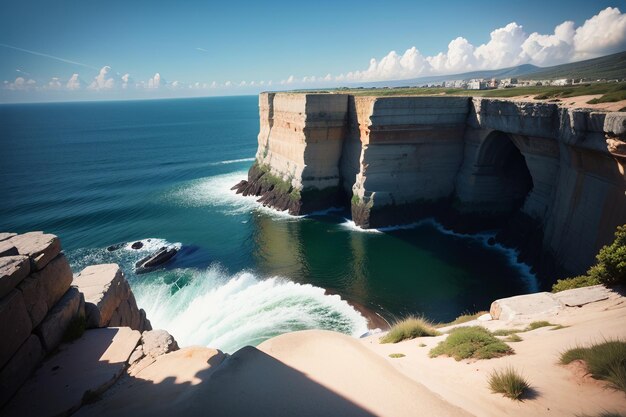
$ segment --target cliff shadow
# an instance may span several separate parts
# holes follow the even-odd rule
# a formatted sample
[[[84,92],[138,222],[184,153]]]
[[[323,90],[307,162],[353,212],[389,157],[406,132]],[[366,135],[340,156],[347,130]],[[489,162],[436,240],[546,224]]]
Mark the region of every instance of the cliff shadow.
[[[95,402],[82,408],[75,416],[170,416],[174,415],[197,416],[289,416],[340,416],[371,417],[375,415],[348,399],[312,380],[306,375],[255,348],[248,346],[227,357],[220,352],[209,359],[202,370],[188,375],[190,365],[182,358],[159,376],[150,371],[150,367],[138,373],[138,377],[128,377]],[[172,353],[184,357],[187,351],[206,348],[188,348]],[[143,379],[141,374],[145,374],[151,379]]]

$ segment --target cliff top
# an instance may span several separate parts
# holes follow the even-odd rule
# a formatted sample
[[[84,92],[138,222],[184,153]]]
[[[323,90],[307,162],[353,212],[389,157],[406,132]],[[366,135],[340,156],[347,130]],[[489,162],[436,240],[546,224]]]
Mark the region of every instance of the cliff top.
[[[600,111],[626,111],[626,82],[614,83],[603,83],[585,84],[570,86],[538,86],[485,90],[469,90],[457,88],[431,88],[411,87],[389,88],[344,88],[328,90],[297,90],[281,93],[282,94],[347,94],[355,96],[387,97],[394,96],[460,96],[473,97],[504,98],[516,100],[557,103],[562,106],[580,108],[589,108]]]

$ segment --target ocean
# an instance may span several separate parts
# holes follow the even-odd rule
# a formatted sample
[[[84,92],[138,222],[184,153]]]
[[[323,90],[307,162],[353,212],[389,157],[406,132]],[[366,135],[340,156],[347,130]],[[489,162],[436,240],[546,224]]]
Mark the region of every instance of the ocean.
[[[154,328],[166,328],[182,345],[201,344],[231,352],[245,345],[254,345],[284,332],[314,328],[340,331],[358,337],[369,330],[363,311],[391,320],[411,314],[422,315],[434,321],[448,321],[463,313],[488,309],[493,299],[539,290],[537,281],[527,265],[517,263],[515,250],[486,244],[491,234],[459,235],[428,219],[413,225],[372,231],[359,230],[349,219],[349,212],[331,211],[297,218],[262,207],[254,198],[237,195],[229,189],[246,176],[256,151],[259,122],[257,96],[134,101],[0,105],[0,231],[24,232],[39,229],[59,236],[75,273],[90,264],[116,262],[123,267],[140,307],[144,308]],[[134,273],[135,262],[163,245],[175,245],[180,249],[174,260],[161,269],[140,276]],[[129,247],[136,240],[145,243],[139,251]],[[123,242],[121,249],[108,251],[107,246]]]

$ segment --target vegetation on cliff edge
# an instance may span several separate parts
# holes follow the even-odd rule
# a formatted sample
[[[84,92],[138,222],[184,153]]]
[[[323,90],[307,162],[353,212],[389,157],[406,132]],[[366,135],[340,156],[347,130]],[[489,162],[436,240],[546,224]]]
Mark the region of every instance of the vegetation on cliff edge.
[[[342,88],[330,91],[305,91],[309,93],[343,93],[358,96],[376,96],[380,97],[391,96],[430,96],[437,95],[503,98],[525,96],[531,96],[539,100],[552,100],[557,101],[568,98],[589,95],[603,95],[599,98],[590,100],[589,104],[608,102],[614,102],[626,99],[626,82],[610,82],[608,83],[590,83],[566,86],[534,86],[487,90],[471,90],[456,88],[434,87],[411,87],[389,88]]]
[[[445,355],[452,357],[458,361],[469,358],[482,359],[488,359],[502,356],[513,353],[513,350],[505,343],[494,336],[488,329],[478,326],[473,326],[469,327],[459,327],[452,330],[447,338],[430,351],[429,356],[434,357]]]
[[[626,284],[626,225],[616,227],[615,240],[610,245],[606,245],[601,249],[596,257],[596,264],[589,268],[585,275],[559,280],[553,285],[552,292],[558,292],[568,289],[600,284],[609,285],[622,284]]]
[[[576,347],[563,352],[560,359],[561,364],[568,364],[576,360],[580,360],[584,362],[588,371],[593,378],[604,380],[608,382],[612,388],[626,392],[626,342],[619,340],[607,340],[601,343],[595,343],[588,347]]]
[[[516,400],[520,400],[522,396],[530,390],[530,385],[527,380],[511,367],[508,367],[501,371],[495,370],[490,374],[488,382],[490,388],[493,393],[500,393],[509,398]]]
[[[418,337],[431,336],[436,336],[440,334],[428,320],[419,317],[411,316],[395,323],[390,329],[387,334],[380,339],[380,343],[397,343],[404,340],[413,339]]]

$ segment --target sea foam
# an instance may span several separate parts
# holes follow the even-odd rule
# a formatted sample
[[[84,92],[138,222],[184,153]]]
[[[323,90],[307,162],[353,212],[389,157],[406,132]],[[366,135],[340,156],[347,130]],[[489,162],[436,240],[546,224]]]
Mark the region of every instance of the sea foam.
[[[138,283],[132,287],[138,302],[145,310],[154,328],[166,328],[182,346],[198,344],[218,348],[229,353],[247,345],[256,345],[274,336],[291,331],[310,329],[327,329],[357,336],[367,332],[367,320],[338,295],[326,295],[324,289],[307,284],[300,284],[277,277],[261,279],[251,272],[241,272],[231,276],[216,265],[204,270],[183,270],[178,273],[192,275],[190,282],[172,294],[171,286],[163,283]]]
[[[166,199],[171,201],[176,204],[188,207],[214,207],[223,214],[228,215],[236,215],[248,213],[254,210],[270,215],[275,218],[292,219],[298,219],[305,216],[294,216],[285,211],[281,212],[269,207],[265,207],[256,201],[260,198],[256,196],[242,196],[231,189],[234,185],[247,178],[247,171],[237,171],[234,172],[203,178],[184,183],[176,189],[166,195]]]

